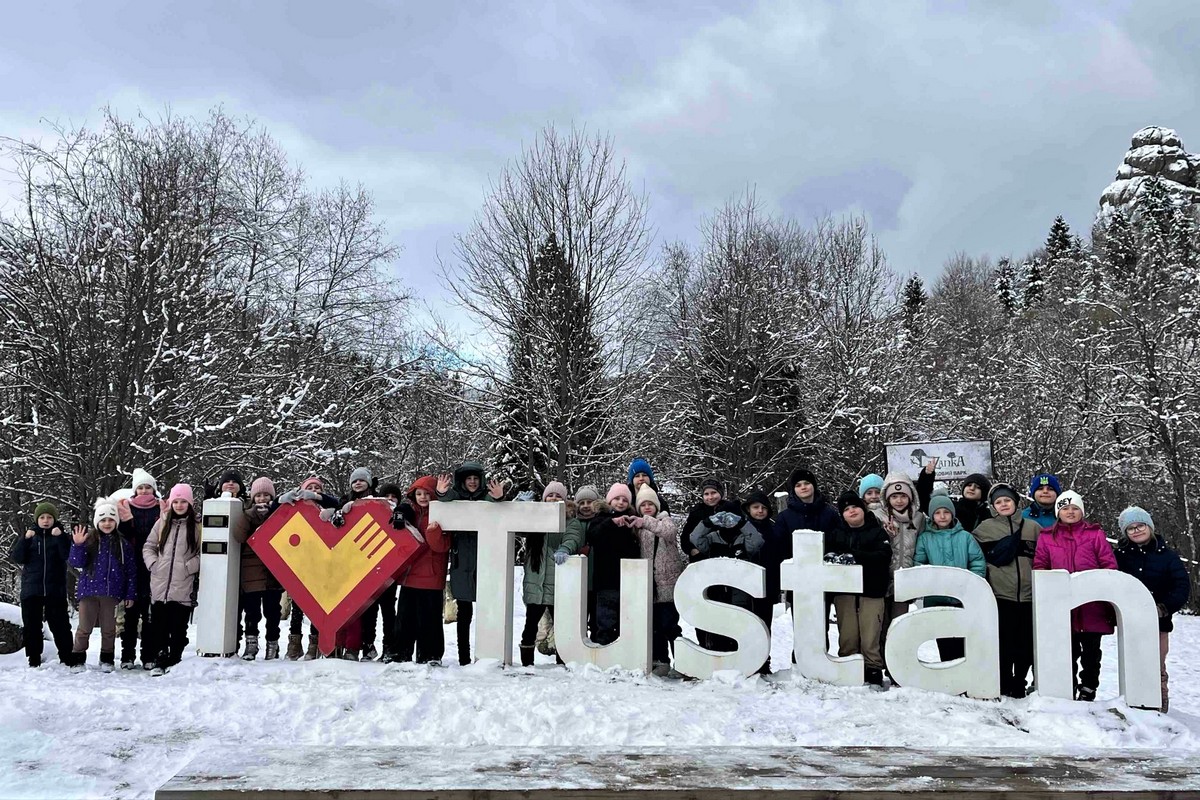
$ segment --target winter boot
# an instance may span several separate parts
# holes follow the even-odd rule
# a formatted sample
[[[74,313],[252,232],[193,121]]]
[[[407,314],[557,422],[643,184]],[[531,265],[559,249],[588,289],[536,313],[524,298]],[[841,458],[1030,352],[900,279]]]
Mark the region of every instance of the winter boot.
[[[39,668],[41,665],[41,660],[40,656],[32,656],[28,658],[29,668]]]
[[[883,688],[884,683],[883,672],[881,669],[868,667],[864,671],[865,683],[876,687]]]
[[[136,665],[135,661],[133,657],[127,657],[123,656],[119,667],[123,670],[131,670],[135,669]]]
[[[275,660],[279,658],[279,642],[277,641],[268,641],[266,644],[266,649],[265,660]]]
[[[526,667],[534,665],[534,656],[535,648],[532,646],[520,646],[521,665]]]
[[[1096,697],[1096,688],[1081,686],[1077,688],[1076,698],[1077,700],[1087,702],[1093,702]]]
[[[73,652],[68,660],[64,661],[71,671],[77,673],[84,672],[86,668],[86,651],[82,652]]]
[[[115,657],[113,652],[101,652],[100,654],[99,661],[102,673],[111,673],[115,671]]]
[[[302,660],[308,661],[315,660],[319,657],[318,638],[315,634],[310,633],[308,643],[308,647]]]
[[[367,644],[363,651],[361,661],[374,661],[379,655],[377,650],[374,644]]]
[[[461,638],[458,642],[458,656],[460,666],[467,666],[472,662],[470,650],[470,644],[469,639],[464,641]]]
[[[167,670],[165,666],[157,665],[151,669],[151,677],[160,677],[166,674]]]
[[[248,635],[246,638],[246,644],[245,649],[241,658],[245,661],[254,661],[257,657],[259,650],[257,635]]]
[[[354,661],[356,662],[360,660],[358,651],[347,648],[344,648],[340,656],[343,660]]]
[[[288,644],[285,656],[286,660],[294,661],[298,660],[303,656],[302,634],[290,634],[288,638]]]

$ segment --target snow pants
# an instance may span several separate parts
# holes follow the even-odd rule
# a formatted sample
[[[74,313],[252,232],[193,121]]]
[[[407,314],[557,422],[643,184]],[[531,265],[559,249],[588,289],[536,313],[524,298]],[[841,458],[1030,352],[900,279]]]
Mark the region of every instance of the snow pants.
[[[20,604],[21,609],[25,652],[31,666],[40,665],[43,647],[42,623],[44,618],[50,628],[60,661],[65,664],[71,663],[72,639],[68,615],[68,602],[65,594],[60,597],[54,596],[36,596],[23,599]]]

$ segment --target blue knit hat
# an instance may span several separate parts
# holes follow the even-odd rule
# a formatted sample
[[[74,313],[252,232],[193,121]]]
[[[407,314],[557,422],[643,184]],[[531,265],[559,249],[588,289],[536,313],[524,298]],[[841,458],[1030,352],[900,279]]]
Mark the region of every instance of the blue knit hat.
[[[863,476],[859,481],[858,490],[859,497],[864,497],[867,491],[874,489],[882,492],[884,485],[884,481],[883,477],[877,474],[872,473]]]
[[[645,473],[650,479],[653,483],[655,479],[653,470],[648,461],[643,458],[635,458],[629,466],[627,482],[632,483],[635,476],[639,473]]]
[[[935,511],[941,509],[949,510],[954,518],[957,519],[956,511],[952,499],[947,495],[932,495],[929,501],[928,508],[928,517],[932,519]]]
[[[1061,485],[1058,479],[1055,475],[1048,473],[1041,473],[1034,476],[1031,481],[1029,491],[1029,496],[1032,497],[1037,489],[1042,486],[1049,486],[1058,494],[1062,493]]]
[[[1145,510],[1137,506],[1131,506],[1121,512],[1118,519],[1118,526],[1119,532],[1122,536],[1130,525],[1140,523],[1145,524],[1150,528],[1151,532],[1155,532],[1155,526],[1151,515]]]

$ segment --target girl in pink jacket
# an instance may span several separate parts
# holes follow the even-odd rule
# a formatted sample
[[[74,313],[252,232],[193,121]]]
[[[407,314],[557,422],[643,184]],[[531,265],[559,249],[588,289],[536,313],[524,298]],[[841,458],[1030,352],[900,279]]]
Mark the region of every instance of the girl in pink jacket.
[[[1038,536],[1033,565],[1034,570],[1062,569],[1072,573],[1096,569],[1117,569],[1116,558],[1103,530],[1097,525],[1084,519],[1084,505],[1082,497],[1074,491],[1065,491],[1055,501],[1056,522]],[[1114,616],[1110,604],[1092,601],[1071,611],[1073,657],[1076,671],[1076,699],[1090,701],[1095,699],[1101,664],[1101,636],[1114,633]]]

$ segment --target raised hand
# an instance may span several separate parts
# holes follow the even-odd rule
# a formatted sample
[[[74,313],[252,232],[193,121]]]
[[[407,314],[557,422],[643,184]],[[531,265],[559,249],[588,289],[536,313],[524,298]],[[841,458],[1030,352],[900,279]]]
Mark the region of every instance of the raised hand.
[[[86,543],[87,535],[87,526],[80,524],[78,524],[73,527],[73,532],[72,539],[75,544],[82,545]]]
[[[490,496],[497,500],[502,500],[504,496],[505,490],[507,484],[496,479],[488,480],[488,491]]]
[[[25,533],[25,538],[33,538],[35,534],[33,530],[31,529],[27,529]]]
[[[56,526],[51,529],[51,535],[56,536],[61,536],[63,532],[61,528]]]
[[[453,486],[453,476],[449,473],[442,473],[437,478],[437,494],[445,494]]]
[[[924,468],[924,471],[930,474],[935,474],[936,468],[938,461],[938,457],[934,456],[929,459]]]

